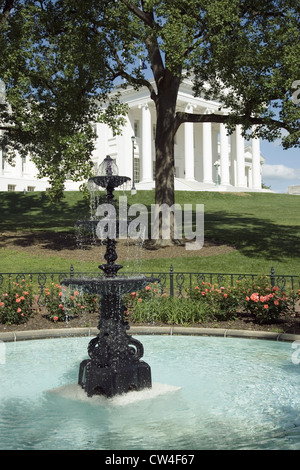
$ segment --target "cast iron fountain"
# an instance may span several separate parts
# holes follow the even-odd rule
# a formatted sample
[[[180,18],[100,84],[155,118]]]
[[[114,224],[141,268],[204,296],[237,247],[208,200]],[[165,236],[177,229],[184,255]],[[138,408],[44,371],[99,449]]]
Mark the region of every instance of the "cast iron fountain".
[[[106,263],[98,267],[104,272],[102,276],[91,278],[75,278],[65,279],[62,284],[82,291],[100,295],[99,310],[100,318],[98,327],[99,331],[98,335],[90,341],[88,348],[89,359],[82,361],[80,365],[78,382],[90,397],[96,394],[104,395],[108,397],[134,390],[138,391],[152,386],[150,365],[141,360],[144,352],[142,343],[126,333],[130,324],[124,320],[125,306],[122,299],[124,294],[141,289],[149,284],[159,280],[144,276],[119,276],[118,271],[124,266],[114,263],[117,259],[116,246],[116,239],[108,236],[104,242],[106,246],[106,252],[104,256]],[[88,180],[106,189],[106,202],[113,205],[115,189],[131,179],[127,176],[118,176],[116,166],[110,156],[107,156],[99,167],[99,175]]]

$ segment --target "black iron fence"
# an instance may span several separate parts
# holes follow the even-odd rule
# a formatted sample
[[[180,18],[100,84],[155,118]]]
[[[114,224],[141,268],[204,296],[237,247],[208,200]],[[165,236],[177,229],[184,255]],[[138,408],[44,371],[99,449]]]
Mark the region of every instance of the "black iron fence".
[[[203,282],[207,282],[221,286],[233,286],[236,281],[248,280],[253,281],[261,279],[262,274],[240,273],[181,272],[174,271],[173,266],[170,266],[169,272],[143,272],[138,274],[149,276],[153,276],[159,279],[157,286],[157,291],[163,294],[165,293],[173,297],[183,295],[186,290],[192,288],[196,285],[200,285]],[[30,280],[36,289],[36,295],[42,295],[45,289],[51,287],[52,283],[56,284],[60,284],[63,279],[73,277],[101,277],[103,274],[99,272],[76,272],[71,264],[69,272],[53,272],[49,273],[45,272],[33,273],[20,272],[0,273],[0,288],[8,288],[14,282],[20,283],[24,279]],[[270,272],[263,276],[268,279],[272,287],[277,286],[282,292],[286,289],[293,289],[295,290],[300,288],[300,276],[296,275],[286,275],[276,274],[274,268],[271,268]],[[134,273],[126,273],[123,275],[130,275]]]

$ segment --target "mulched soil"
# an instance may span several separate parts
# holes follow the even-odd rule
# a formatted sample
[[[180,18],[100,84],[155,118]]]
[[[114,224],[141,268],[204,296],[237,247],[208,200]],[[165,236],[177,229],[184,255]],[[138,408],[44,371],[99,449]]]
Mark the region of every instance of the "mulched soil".
[[[73,233],[67,232],[61,232],[27,231],[25,232],[4,232],[0,233],[0,248],[6,248],[27,253],[33,256],[41,256],[45,257],[54,256],[58,256],[65,259],[77,259],[83,261],[90,262],[101,261],[105,252],[105,247],[93,244],[94,240],[78,240]],[[143,247],[138,241],[129,243],[125,240],[119,239],[117,245],[118,261],[151,259],[180,257],[189,258],[196,256],[209,256],[226,254],[236,249],[232,246],[221,244],[213,240],[206,240],[203,247],[199,250],[186,250],[185,245],[178,245],[166,246],[158,250],[152,249],[146,242]]]

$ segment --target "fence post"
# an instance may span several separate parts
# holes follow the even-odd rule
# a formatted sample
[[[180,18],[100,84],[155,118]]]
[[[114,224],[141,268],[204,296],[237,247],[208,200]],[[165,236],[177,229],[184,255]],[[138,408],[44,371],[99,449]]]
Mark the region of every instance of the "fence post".
[[[73,278],[74,276],[74,268],[72,264],[71,263],[70,270],[70,278]]]
[[[173,297],[174,297],[174,280],[173,267],[171,264],[170,269],[170,296]]]
[[[271,268],[271,272],[270,279],[272,288],[275,287],[275,272],[274,267]]]

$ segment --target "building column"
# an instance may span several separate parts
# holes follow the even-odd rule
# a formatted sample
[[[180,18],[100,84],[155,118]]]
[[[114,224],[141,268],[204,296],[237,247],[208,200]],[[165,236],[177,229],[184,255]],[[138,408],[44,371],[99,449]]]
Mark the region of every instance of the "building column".
[[[245,177],[245,155],[244,142],[244,138],[242,135],[242,126],[237,124],[236,129],[235,135],[236,143],[236,150],[237,172],[237,181],[236,186],[239,187],[244,187],[246,186]]]
[[[152,164],[152,137],[151,118],[151,114],[148,104],[142,106],[142,178],[141,182],[148,182],[153,181]]]
[[[194,180],[194,124],[190,122],[186,122],[184,125],[184,146],[185,168],[185,180]],[[185,107],[185,112],[192,114],[193,112],[193,106],[189,104]]]
[[[212,131],[210,122],[203,122],[202,125],[202,146],[203,168],[203,183],[208,183],[213,184],[212,169]]]
[[[229,144],[228,139],[227,130],[225,125],[221,123],[220,126],[220,166],[221,184],[224,185],[229,185],[230,183],[229,166]]]
[[[260,142],[259,138],[253,138],[252,141],[252,188],[255,189],[261,189],[262,185],[261,179],[261,175],[260,154]]]

